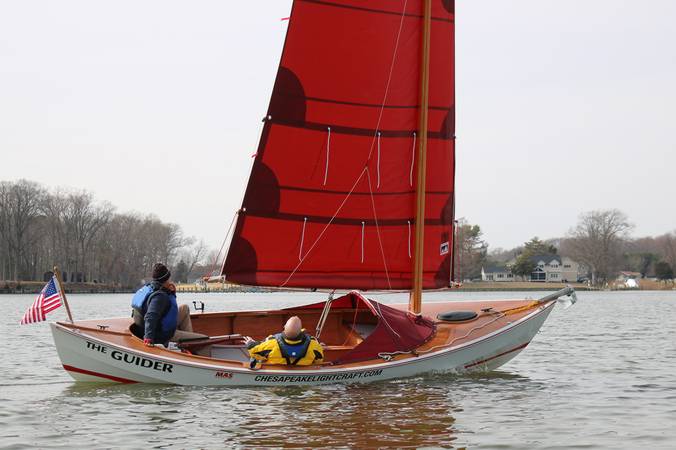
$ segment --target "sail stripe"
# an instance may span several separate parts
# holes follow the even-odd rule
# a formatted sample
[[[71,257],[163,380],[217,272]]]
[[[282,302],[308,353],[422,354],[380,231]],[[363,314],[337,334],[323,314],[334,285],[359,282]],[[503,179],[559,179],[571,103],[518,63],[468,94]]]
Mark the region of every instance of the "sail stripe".
[[[305,100],[323,103],[339,104],[340,105],[364,107],[374,108],[395,109],[417,109],[421,106],[419,104],[405,105],[384,105],[356,102],[352,102],[340,100],[324,98],[292,96],[287,96],[290,97],[301,98]],[[452,109],[448,107],[438,106],[429,106],[429,109],[433,110],[449,112]]]
[[[349,191],[340,191],[324,189],[303,187],[299,186],[279,186],[279,190],[285,190],[303,192],[319,193],[341,195],[349,194]],[[408,190],[406,191],[376,192],[371,193],[369,192],[362,192],[356,191],[351,193],[351,195],[365,195],[370,196],[371,194],[375,196],[387,196],[410,195],[415,195],[415,190]],[[454,191],[434,191],[426,190],[426,196],[435,195],[440,195],[447,196]]]
[[[360,136],[367,136],[371,137],[375,136],[377,132],[381,132],[381,137],[386,138],[394,138],[409,137],[418,130],[414,129],[394,130],[377,130],[374,128],[363,128],[343,126],[334,124],[311,122],[295,123],[291,123],[284,121],[275,120],[273,115],[268,121],[278,126],[282,126],[307,129],[309,130],[326,132],[327,128],[331,128],[332,133]],[[444,132],[434,131],[428,131],[428,140],[452,141],[455,137],[446,135]]]
[[[324,0],[297,0],[306,3],[310,3],[325,6],[335,7],[349,9],[357,11],[380,14],[385,14],[398,16],[398,17],[402,15],[400,12],[382,10],[357,6],[341,4]],[[442,18],[433,16],[431,20],[454,23],[454,19]],[[403,16],[409,18],[422,19],[424,15],[420,14],[408,14],[408,13]]]
[[[344,225],[359,226],[363,223],[367,226],[390,226],[388,227],[405,225],[413,218],[393,219],[362,219],[341,218],[337,217],[333,218],[326,216],[305,216],[287,213],[281,213],[277,215],[269,215],[258,213],[247,212],[246,216],[292,222],[302,222],[306,221],[311,223],[324,224],[331,223],[337,225]],[[428,219],[425,219],[425,226],[439,226],[446,225],[445,221],[440,219]]]
[[[310,272],[304,272],[304,274],[319,274],[326,275],[335,274],[337,278],[342,276],[345,277],[354,276],[351,274],[347,274],[347,272],[336,272],[336,270],[332,268],[329,268],[321,270],[317,269]],[[284,269],[266,269],[264,273],[283,274],[288,274],[289,271]],[[431,270],[426,270],[422,272],[428,275],[432,275],[436,273],[435,271]],[[330,284],[326,286],[316,286],[319,287],[332,287]],[[382,275],[384,281],[386,279],[384,273]],[[374,289],[374,287],[372,286],[367,289]],[[360,273],[355,270],[354,274],[355,273]],[[341,287],[336,285],[335,287]],[[390,288],[387,285],[386,288]],[[396,275],[399,277],[399,274]]]

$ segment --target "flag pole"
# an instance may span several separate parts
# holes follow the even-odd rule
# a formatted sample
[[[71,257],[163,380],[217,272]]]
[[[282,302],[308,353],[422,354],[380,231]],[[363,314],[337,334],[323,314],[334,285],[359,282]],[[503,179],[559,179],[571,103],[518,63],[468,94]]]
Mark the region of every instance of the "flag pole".
[[[69,321],[72,325],[74,323],[65,292],[62,288],[62,283],[61,274],[57,266],[54,266],[53,271],[57,281],[57,288],[63,301],[64,306],[65,306]]]

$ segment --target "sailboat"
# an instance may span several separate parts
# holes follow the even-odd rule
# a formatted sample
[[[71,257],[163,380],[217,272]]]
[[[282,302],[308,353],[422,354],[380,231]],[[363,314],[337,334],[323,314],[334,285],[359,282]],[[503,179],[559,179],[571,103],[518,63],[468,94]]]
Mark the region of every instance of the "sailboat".
[[[376,381],[440,372],[460,373],[492,370],[512,359],[530,343],[561,297],[575,294],[570,287],[537,300],[438,302],[422,304],[423,290],[444,290],[454,285],[455,135],[454,40],[455,13],[453,0],[294,0],[284,48],[245,195],[232,230],[220,274],[226,281],[243,285],[317,291],[316,303],[275,310],[192,313],[193,330],[210,338],[180,343],[177,348],[147,347],[133,333],[131,319],[121,318],[52,323],[51,327],[62,365],[75,380],[203,385],[306,385]],[[312,366],[268,365],[252,369],[243,336],[262,339],[279,331],[290,316],[299,316],[306,327],[324,344],[325,362]],[[368,297],[369,291],[410,292],[409,304],[384,304]]]

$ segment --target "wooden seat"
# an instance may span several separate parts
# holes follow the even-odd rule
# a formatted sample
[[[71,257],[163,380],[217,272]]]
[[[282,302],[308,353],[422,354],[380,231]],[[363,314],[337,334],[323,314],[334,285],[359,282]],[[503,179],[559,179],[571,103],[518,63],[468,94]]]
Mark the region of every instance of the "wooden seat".
[[[326,351],[338,351],[351,350],[355,347],[354,346],[348,345],[324,345],[323,348]]]

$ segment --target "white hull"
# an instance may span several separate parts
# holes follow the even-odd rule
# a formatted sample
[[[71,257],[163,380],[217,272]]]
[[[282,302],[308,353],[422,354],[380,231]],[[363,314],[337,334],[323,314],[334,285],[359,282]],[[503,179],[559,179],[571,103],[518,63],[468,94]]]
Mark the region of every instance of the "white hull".
[[[86,331],[71,329],[55,323],[50,324],[58,353],[64,367],[76,381],[159,383],[185,385],[255,386],[306,385],[365,382],[395,379],[431,373],[448,372],[459,373],[490,371],[504,364],[513,358],[530,343],[552,310],[555,302],[551,301],[542,305],[529,314],[494,332],[456,346],[447,347],[412,358],[367,364],[356,367],[319,368],[285,370],[281,368],[252,370],[244,366],[235,368],[221,364],[216,360],[197,358],[193,362],[171,357],[173,352],[149,353],[114,345],[88,335]]]

